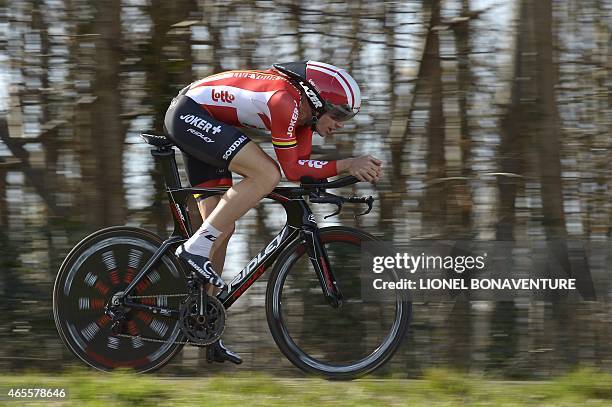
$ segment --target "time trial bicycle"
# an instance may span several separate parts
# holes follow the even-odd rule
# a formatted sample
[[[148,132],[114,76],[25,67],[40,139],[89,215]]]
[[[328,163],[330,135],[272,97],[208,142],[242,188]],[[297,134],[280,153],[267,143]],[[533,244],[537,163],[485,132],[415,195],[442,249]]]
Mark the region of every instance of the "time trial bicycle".
[[[197,193],[223,194],[227,188],[182,188],[172,143],[163,136],[142,134],[143,139],[154,147],[150,152],[161,164],[174,225],[174,232],[165,240],[145,229],[123,226],[105,228],[86,237],[71,250],[61,266],[54,285],[53,303],[54,319],[62,341],[77,357],[90,366],[105,371],[128,367],[138,372],[148,372],[160,368],[172,359],[184,345],[207,346],[220,338],[226,326],[226,311],[274,263],[266,288],[265,306],[268,325],[273,338],[280,350],[294,365],[307,372],[334,379],[351,379],[371,372],[386,362],[399,347],[408,330],[412,304],[399,293],[392,300],[380,301],[364,298],[360,276],[360,262],[364,243],[377,241],[376,237],[355,228],[337,226],[318,228],[315,217],[307,202],[335,204],[338,208],[331,216],[339,213],[345,203],[368,205],[364,215],[372,209],[373,197],[345,197],[332,194],[326,190],[356,184],[357,178],[345,177],[329,182],[303,182],[297,187],[277,187],[266,197],[282,205],[286,213],[286,225],[216,296],[208,295],[206,288],[174,254],[174,249],[193,233],[186,205],[188,198]],[[391,279],[400,279],[390,269]]]

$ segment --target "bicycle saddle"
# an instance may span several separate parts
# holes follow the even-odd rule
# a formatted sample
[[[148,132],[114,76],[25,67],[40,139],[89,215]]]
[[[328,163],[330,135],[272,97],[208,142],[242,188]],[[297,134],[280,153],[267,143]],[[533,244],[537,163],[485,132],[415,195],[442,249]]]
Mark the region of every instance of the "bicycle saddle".
[[[159,147],[164,147],[173,145],[172,141],[171,141],[164,136],[162,135],[155,135],[151,134],[141,133],[140,135],[145,141],[147,143],[154,146]]]

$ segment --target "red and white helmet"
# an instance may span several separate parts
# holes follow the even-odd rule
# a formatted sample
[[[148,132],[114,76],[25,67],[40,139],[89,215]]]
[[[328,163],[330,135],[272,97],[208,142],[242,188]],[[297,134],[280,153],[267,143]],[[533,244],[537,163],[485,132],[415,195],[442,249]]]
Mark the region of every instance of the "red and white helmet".
[[[319,116],[328,112],[334,119],[342,121],[350,119],[358,113],[361,105],[361,96],[359,87],[356,82],[345,70],[329,64],[315,61],[305,61],[272,65],[276,69],[295,81],[306,96],[309,103]]]

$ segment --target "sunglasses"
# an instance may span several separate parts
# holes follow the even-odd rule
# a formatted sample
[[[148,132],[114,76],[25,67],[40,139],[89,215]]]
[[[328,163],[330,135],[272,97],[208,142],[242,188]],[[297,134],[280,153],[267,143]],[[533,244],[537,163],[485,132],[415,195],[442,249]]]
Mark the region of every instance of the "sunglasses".
[[[358,108],[351,109],[348,105],[337,105],[327,102],[325,104],[325,112],[329,114],[331,118],[337,121],[346,121],[352,118],[359,112]]]

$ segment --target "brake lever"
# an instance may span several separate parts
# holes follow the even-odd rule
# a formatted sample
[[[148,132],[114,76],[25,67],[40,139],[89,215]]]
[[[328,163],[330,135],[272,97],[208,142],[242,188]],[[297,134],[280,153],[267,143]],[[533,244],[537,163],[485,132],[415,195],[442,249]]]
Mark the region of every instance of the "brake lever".
[[[333,213],[323,217],[326,219],[337,215],[342,211],[344,202],[353,203],[363,203],[367,204],[368,208],[363,212],[356,215],[355,214],[355,218],[365,215],[371,212],[373,205],[374,199],[371,195],[367,198],[357,197],[344,198],[336,196],[330,194],[320,195],[316,193],[310,193],[310,201],[314,203],[323,203],[334,204],[338,207]]]
[[[355,219],[359,217],[367,214],[371,211],[373,207],[373,203],[374,199],[372,196],[369,196],[366,200],[365,202],[368,206],[368,208],[363,212],[356,215],[355,214]]]
[[[337,205],[337,210],[331,214],[323,217],[326,219],[337,215],[341,212],[342,208],[342,202],[338,201],[333,203]]]

